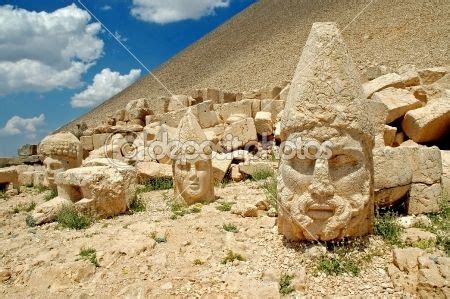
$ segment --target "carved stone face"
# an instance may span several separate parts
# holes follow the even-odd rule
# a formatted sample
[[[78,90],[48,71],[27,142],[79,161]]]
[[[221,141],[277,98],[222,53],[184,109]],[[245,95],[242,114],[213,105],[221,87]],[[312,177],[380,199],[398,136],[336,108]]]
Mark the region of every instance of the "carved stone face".
[[[364,148],[364,145],[349,134],[345,133],[329,139],[328,148],[330,154],[328,157],[310,158],[296,156],[289,159],[281,159],[278,177],[279,181],[279,199],[281,203],[279,229],[282,234],[293,240],[321,240],[325,241],[350,236],[365,235],[371,228],[370,220],[372,211],[372,197],[371,182],[372,178],[370,150]],[[289,136],[288,141],[299,137],[300,133],[294,133]],[[307,141],[316,141],[320,143],[324,141],[311,137]]]
[[[213,199],[213,188],[214,188],[212,180],[213,175],[212,170],[212,164],[211,160],[195,160],[187,161],[177,160],[173,162],[173,169],[175,188],[175,196],[180,195],[187,204],[192,204],[197,202],[210,201]]]
[[[68,169],[78,167],[79,163],[77,159],[73,159],[65,158],[62,156],[50,156],[52,157],[47,157],[43,162],[45,169],[46,177],[48,184],[52,189],[56,189],[55,182],[55,177],[57,173],[64,171]]]
[[[54,182],[55,176],[58,172],[64,171],[66,168],[67,163],[64,163],[64,161],[56,159],[50,157],[46,157],[43,163],[45,167],[46,177],[48,182],[50,186],[54,186]]]

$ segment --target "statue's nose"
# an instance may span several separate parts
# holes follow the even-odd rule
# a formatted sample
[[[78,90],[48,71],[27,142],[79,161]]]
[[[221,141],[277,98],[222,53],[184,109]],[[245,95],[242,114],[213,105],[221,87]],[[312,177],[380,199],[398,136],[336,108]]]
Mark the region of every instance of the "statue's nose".
[[[313,174],[313,178],[310,185],[309,185],[308,189],[313,198],[321,199],[325,200],[332,197],[335,191],[334,187],[331,182],[329,171],[328,160],[326,159],[317,159],[315,165]]]

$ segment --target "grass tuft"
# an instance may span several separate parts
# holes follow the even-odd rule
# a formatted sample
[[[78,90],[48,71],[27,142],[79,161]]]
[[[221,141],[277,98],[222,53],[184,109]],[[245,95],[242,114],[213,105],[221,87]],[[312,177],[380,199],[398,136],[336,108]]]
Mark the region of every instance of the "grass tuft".
[[[73,207],[64,207],[57,215],[56,219],[57,221],[62,227],[67,228],[78,230],[84,229],[90,226],[92,222],[91,218],[88,216],[75,210]]]
[[[360,271],[359,265],[354,261],[350,259],[343,256],[334,256],[330,257],[325,254],[318,259],[316,269],[317,271],[322,272],[328,275],[339,275],[345,273],[349,273],[355,276],[359,275]]]
[[[193,262],[193,265],[202,265],[205,263],[203,261],[199,259],[195,259]]]
[[[295,289],[292,285],[292,281],[294,277],[293,275],[284,274],[280,277],[279,286],[279,290],[280,294],[285,295],[287,295],[295,291]]]
[[[222,259],[221,264],[226,264],[230,262],[231,263],[235,261],[235,260],[239,261],[243,261],[245,260],[243,256],[237,253],[235,253],[231,250],[230,249],[227,253],[227,255]]]
[[[256,181],[265,180],[265,179],[274,177],[274,171],[271,169],[260,169],[262,170],[255,171],[252,175],[252,181]]]
[[[266,195],[266,197],[268,201],[271,205],[273,207],[276,209],[278,208],[277,199],[277,181],[275,175],[273,175],[267,179],[262,183],[261,187],[264,191]]]
[[[218,206],[216,206],[216,209],[223,212],[226,212],[231,210],[232,206],[235,203],[229,202],[220,202]]]
[[[97,259],[96,254],[96,250],[92,248],[88,248],[86,249],[81,249],[80,253],[79,254],[81,258],[90,261],[95,267],[99,267],[100,266]]]
[[[223,229],[228,232],[237,233],[239,231],[236,225],[232,224],[223,224]]]
[[[36,205],[36,204],[33,200],[31,203],[25,204],[20,204],[14,207],[13,209],[13,213],[16,214],[22,211],[29,212],[30,212],[35,209]]]
[[[146,211],[146,206],[143,200],[137,196],[136,196],[131,203],[129,208],[133,213],[144,212]]]
[[[53,190],[49,190],[51,191],[47,193],[44,198],[44,201],[48,201],[58,196],[58,195],[57,191]]]
[[[31,215],[27,215],[26,220],[26,225],[29,227],[35,227],[36,225],[36,223],[34,219]]]
[[[396,213],[388,212],[382,215],[376,215],[374,223],[374,234],[382,237],[387,242],[392,245],[402,246],[402,242],[400,238],[403,229],[400,225],[396,220]]]
[[[144,187],[138,190],[137,193],[143,193],[158,190],[167,190],[173,188],[173,182],[172,178],[156,178],[150,180],[145,183]]]
[[[0,191],[0,199],[4,200],[8,200],[9,198],[9,197],[4,191]]]

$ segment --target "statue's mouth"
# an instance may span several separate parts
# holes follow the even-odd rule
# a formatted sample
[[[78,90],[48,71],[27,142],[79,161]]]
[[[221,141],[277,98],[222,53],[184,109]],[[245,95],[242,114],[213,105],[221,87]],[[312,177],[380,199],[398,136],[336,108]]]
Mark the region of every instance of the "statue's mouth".
[[[325,204],[313,204],[308,207],[307,212],[306,212],[309,217],[315,220],[324,220],[328,219],[334,215],[335,213],[335,209],[333,206]]]

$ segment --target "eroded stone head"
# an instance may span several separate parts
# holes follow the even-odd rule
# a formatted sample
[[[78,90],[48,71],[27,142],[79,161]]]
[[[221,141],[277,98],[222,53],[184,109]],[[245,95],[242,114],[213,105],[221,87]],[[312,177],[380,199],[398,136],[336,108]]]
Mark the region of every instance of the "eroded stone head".
[[[46,177],[49,187],[56,189],[55,182],[54,184],[55,175],[60,172],[71,168],[80,167],[82,160],[82,149],[81,142],[71,133],[57,133],[57,134],[46,136],[39,145],[39,152],[46,157],[44,161],[44,164],[46,168]]]
[[[365,116],[367,109],[360,81],[339,31],[334,23],[314,23],[296,70],[281,121],[281,137],[285,144],[278,174],[279,218],[278,222],[279,232],[291,240],[330,240],[365,235],[371,231],[373,215],[373,164],[372,157],[373,139],[372,126]]]
[[[181,120],[178,127],[177,135],[179,143],[176,154],[173,158],[172,165],[174,184],[174,188],[176,200],[182,199],[185,203],[190,204],[198,202],[210,202],[214,200],[214,188],[211,157],[212,151],[206,136],[202,130],[196,118],[189,110]]]

